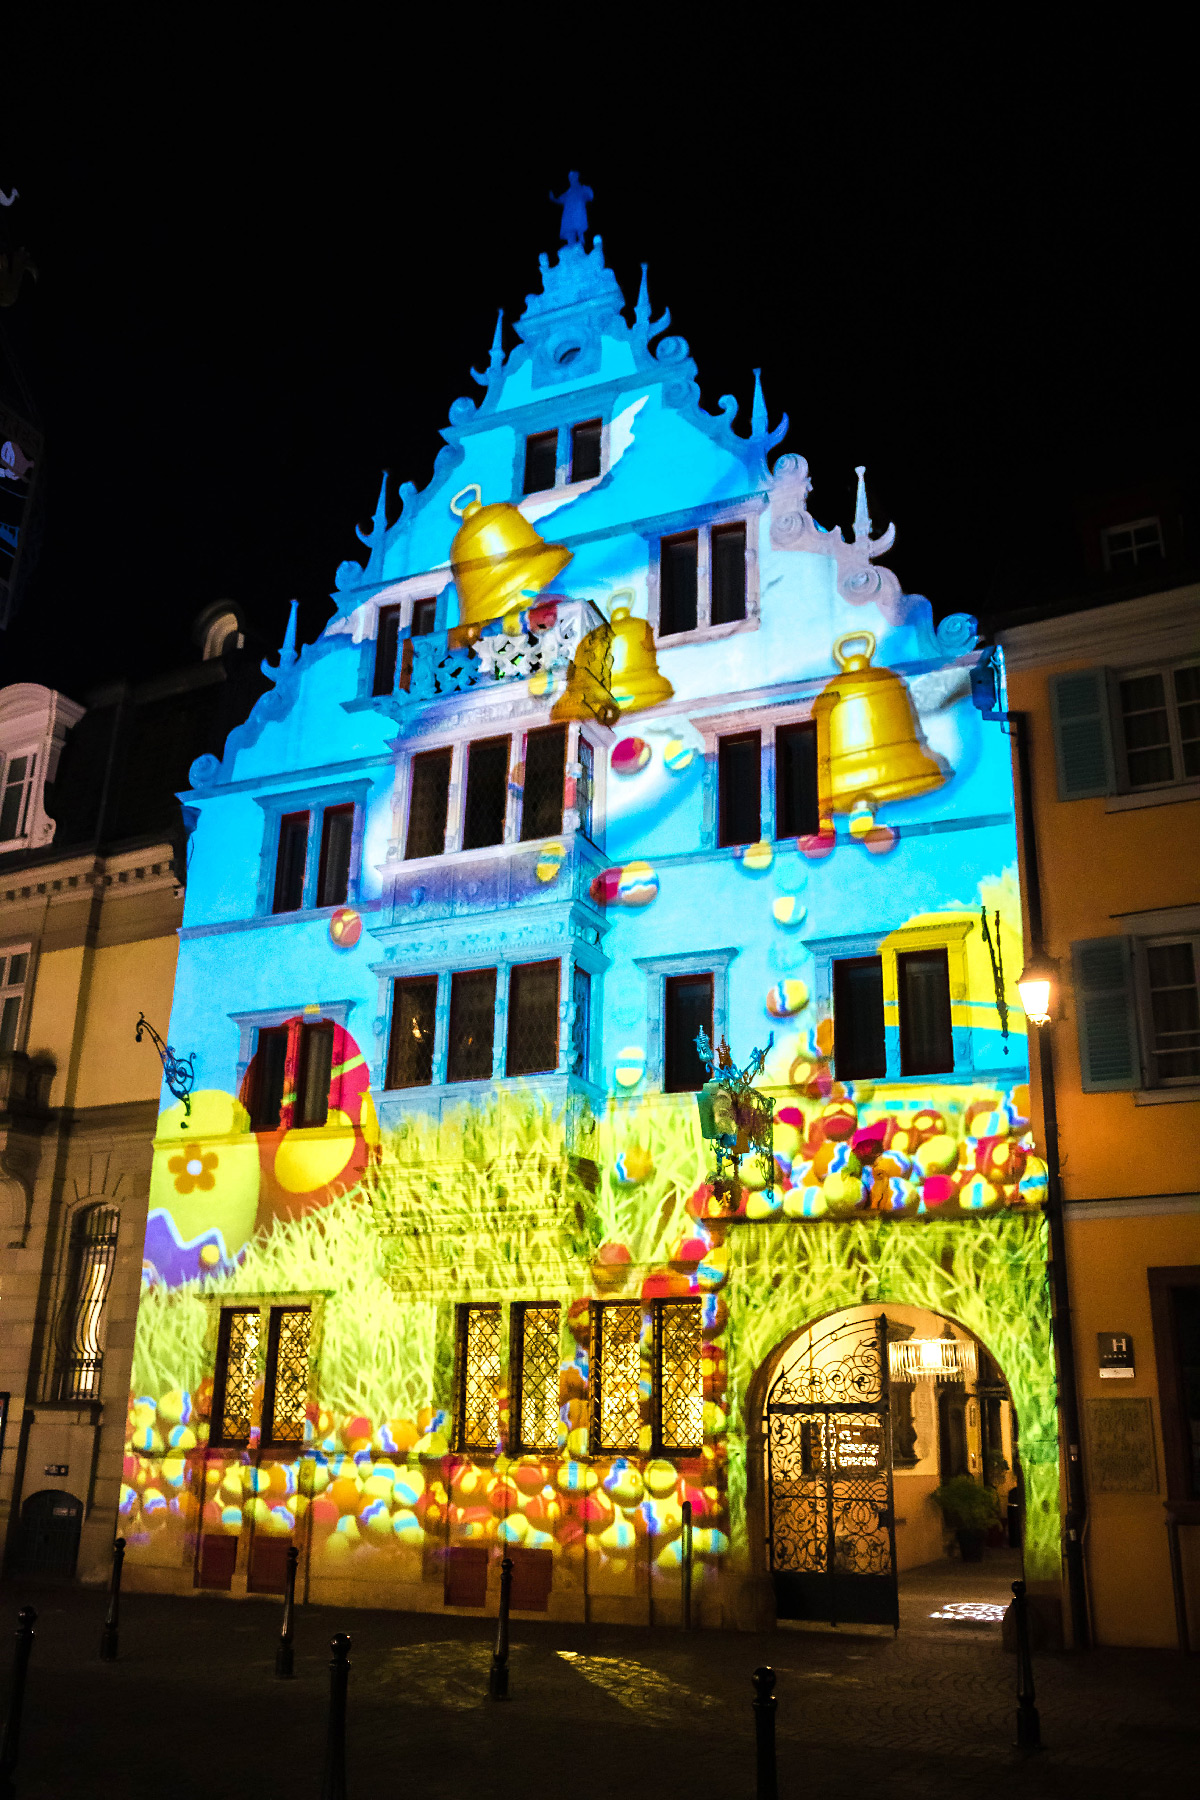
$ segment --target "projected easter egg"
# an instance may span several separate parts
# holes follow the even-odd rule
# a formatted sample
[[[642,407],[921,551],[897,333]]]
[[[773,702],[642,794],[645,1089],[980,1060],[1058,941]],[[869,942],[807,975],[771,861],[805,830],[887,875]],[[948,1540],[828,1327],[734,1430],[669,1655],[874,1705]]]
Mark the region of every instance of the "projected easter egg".
[[[629,907],[644,907],[656,898],[659,890],[659,877],[650,864],[642,861],[635,861],[626,865],[620,870],[616,894],[617,903]]]
[[[344,907],[339,909],[330,917],[328,929],[330,939],[336,948],[345,949],[353,948],[360,940],[362,933],[362,917],[355,909]]]
[[[565,845],[560,841],[552,841],[543,845],[539,853],[534,873],[540,883],[547,884],[556,880],[560,872],[566,853]]]
[[[614,1069],[615,1082],[622,1088],[629,1089],[637,1086],[644,1076],[646,1059],[645,1050],[639,1046],[627,1046],[617,1053]]]
[[[781,895],[772,902],[772,913],[776,923],[784,929],[793,929],[802,923],[807,914],[807,908],[793,895]]]
[[[1017,1204],[1024,1207],[1034,1207],[1042,1205],[1046,1201],[1048,1190],[1048,1173],[1046,1163],[1037,1156],[1029,1155],[1026,1160],[1024,1172],[1018,1184],[1017,1193]]]
[[[151,1179],[146,1253],[160,1278],[171,1287],[238,1253],[254,1229],[259,1187],[258,1153],[246,1108],[231,1094],[217,1090],[200,1090],[192,1095],[190,1118],[179,1102],[160,1114]],[[203,1249],[215,1249],[215,1259],[205,1260]]]
[[[614,773],[623,777],[632,776],[645,768],[651,757],[650,746],[639,737],[629,737],[619,741],[612,751],[611,764]]]
[[[792,1189],[783,1196],[783,1212],[786,1217],[796,1219],[810,1219],[826,1217],[829,1211],[829,1203],[821,1187],[806,1184]]]
[[[804,982],[797,979],[787,979],[770,989],[766,997],[766,1009],[771,1016],[777,1018],[789,1017],[802,1010],[808,1003],[808,990]]]
[[[663,762],[668,771],[673,774],[680,774],[690,766],[695,757],[695,750],[676,737],[670,739],[665,746],[663,753]]]
[[[764,840],[745,847],[739,854],[739,860],[743,869],[750,873],[761,874],[770,868],[774,859],[773,845],[768,841]]]
[[[959,1191],[958,1199],[961,1210],[968,1213],[991,1212],[999,1209],[1004,1204],[1004,1196],[1000,1187],[981,1176],[976,1176],[963,1183]]]
[[[550,690],[552,683],[552,677],[549,671],[544,669],[539,669],[533,673],[528,682],[528,691],[532,697],[539,698],[544,697]]]
[[[380,1134],[369,1087],[369,1070],[355,1039],[338,1024],[332,1025],[331,1064],[325,1123],[319,1127],[296,1125],[295,1068],[289,1046],[280,1126],[257,1134],[262,1178],[258,1217],[260,1224],[301,1217],[354,1186],[363,1174]],[[248,1092],[256,1076],[256,1055],[247,1073]],[[293,1029],[302,1021],[289,1022]]]
[[[777,1188],[771,1187],[759,1192],[751,1192],[748,1197],[745,1209],[745,1217],[749,1220],[760,1220],[773,1217],[782,1211],[782,1195]]]
[[[922,1142],[918,1148],[914,1160],[921,1177],[933,1174],[941,1175],[948,1174],[957,1167],[960,1149],[956,1140],[947,1135],[935,1135]]]
[[[832,853],[836,845],[835,831],[829,830],[803,836],[798,839],[798,847],[803,855],[810,861],[821,861]]]
[[[648,1151],[634,1144],[619,1152],[614,1160],[613,1169],[614,1179],[622,1186],[633,1187],[647,1180],[655,1171],[655,1165]]]

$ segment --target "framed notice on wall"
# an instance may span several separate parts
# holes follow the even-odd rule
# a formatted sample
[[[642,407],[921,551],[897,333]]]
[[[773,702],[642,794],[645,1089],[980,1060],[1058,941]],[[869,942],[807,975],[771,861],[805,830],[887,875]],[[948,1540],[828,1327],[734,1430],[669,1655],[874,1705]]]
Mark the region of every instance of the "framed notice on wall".
[[[1152,1409],[1149,1398],[1122,1398],[1087,1399],[1089,1466],[1089,1485],[1095,1493],[1154,1493],[1159,1490]]]

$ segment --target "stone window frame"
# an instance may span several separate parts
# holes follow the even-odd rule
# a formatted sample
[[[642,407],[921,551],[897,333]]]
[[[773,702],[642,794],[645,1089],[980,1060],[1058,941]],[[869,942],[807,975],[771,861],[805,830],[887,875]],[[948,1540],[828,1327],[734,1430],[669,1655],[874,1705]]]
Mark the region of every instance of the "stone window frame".
[[[890,1083],[952,1082],[969,1081],[974,1077],[973,1026],[953,1024],[953,1007],[971,1002],[965,943],[978,922],[974,918],[950,918],[898,929],[882,927],[873,932],[801,939],[813,958],[813,998],[815,1015],[833,1020],[835,1037],[831,1066],[836,1080],[836,1022],[833,1009],[833,962],[876,955],[882,960],[883,997],[888,1064],[887,1073],[873,1079]],[[952,1014],[953,1069],[941,1075],[903,1075],[900,1070],[898,957],[903,952],[944,948],[947,954]],[[888,1031],[895,1033],[895,1055]]]
[[[713,1044],[728,1036],[728,1008],[729,968],[741,951],[741,946],[726,946],[657,957],[639,957],[632,959],[647,980],[646,1063],[642,1092],[665,1093],[665,992],[667,978],[683,975],[711,975],[713,980]]]
[[[239,1037],[235,1084],[235,1092],[240,1095],[248,1068],[257,1049],[259,1032],[281,1026],[298,1017],[304,1024],[333,1023],[349,1031],[349,1017],[358,1003],[355,998],[325,1003],[296,1003],[288,1006],[233,1013],[226,1015],[238,1029]]]
[[[705,775],[702,805],[701,848],[717,852],[719,793],[718,742],[722,738],[756,730],[760,736],[760,800],[761,840],[773,844],[780,841],[775,835],[776,803],[775,741],[778,730],[796,724],[811,724],[813,720],[813,698],[776,707],[744,709],[694,718],[690,721],[702,738],[705,763]],[[735,855],[738,849],[731,847],[721,853]]]
[[[756,496],[734,502],[714,504],[687,515],[659,523],[654,533],[648,537],[648,617],[658,647],[664,650],[720,640],[747,631],[758,631],[761,611],[759,523],[767,507],[765,497]],[[695,530],[698,542],[697,589],[697,626],[691,631],[663,635],[660,630],[661,604],[661,548],[663,540],[679,536]],[[740,523],[746,528],[746,610],[744,619],[711,625],[711,539],[713,528]]]
[[[253,796],[265,815],[255,906],[255,916],[287,918],[330,917],[341,905],[356,906],[360,898],[367,803],[374,784],[369,776],[341,781],[329,786],[314,786]],[[335,906],[316,906],[324,813],[329,809],[352,804],[355,808],[346,898]],[[273,907],[281,825],[284,816],[303,811],[309,814],[302,907],[275,915]]]

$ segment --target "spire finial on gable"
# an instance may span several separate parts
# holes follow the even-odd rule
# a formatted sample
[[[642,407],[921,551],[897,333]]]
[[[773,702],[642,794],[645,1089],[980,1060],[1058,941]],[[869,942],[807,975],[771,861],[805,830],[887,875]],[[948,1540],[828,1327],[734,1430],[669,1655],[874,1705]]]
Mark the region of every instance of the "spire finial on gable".
[[[366,583],[382,579],[383,560],[387,530],[386,493],[389,472],[385,469],[382,473],[381,486],[370,533],[365,533],[356,523],[355,532],[360,541],[368,547],[370,554],[362,578]]]
[[[648,292],[648,263],[642,263],[639,291],[635,308],[635,322],[638,326],[647,327],[650,321],[651,309]]]
[[[789,419],[786,413],[782,415],[779,423],[774,429],[770,428],[767,407],[762,388],[761,369],[755,368],[754,373],[754,387],[749,442],[761,446],[761,454],[765,454],[784,438],[789,428]]]
[[[503,336],[504,310],[502,306],[498,311],[497,320],[489,356],[489,369],[495,369],[502,366],[504,359]]]
[[[298,600],[293,598],[290,603],[289,617],[277,664],[273,667],[265,658],[260,665],[263,675],[274,684],[278,684],[281,679],[297,662],[296,640],[297,630]]]
[[[855,543],[869,540],[872,527],[872,522],[869,512],[865,486],[865,465],[860,465],[855,468],[857,479],[856,507],[853,530]]]

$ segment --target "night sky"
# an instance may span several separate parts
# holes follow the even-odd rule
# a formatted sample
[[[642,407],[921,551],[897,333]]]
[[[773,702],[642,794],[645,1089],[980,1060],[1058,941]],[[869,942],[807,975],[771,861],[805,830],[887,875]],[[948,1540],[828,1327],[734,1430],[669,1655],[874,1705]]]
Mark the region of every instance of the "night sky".
[[[498,304],[517,314],[558,231],[549,197],[576,167],[597,195],[590,216],[632,304],[644,259],[653,303],[691,343],[706,407],[733,391],[748,415],[754,365],[761,365],[772,425],[785,408],[792,424],[784,446],[809,458],[819,522],[850,524],[856,462],[866,462],[874,526],[898,525],[890,566],[941,613],[1000,605],[1056,558],[1069,585],[1077,497],[1196,460],[1183,420],[1195,374],[1181,253],[1195,218],[1182,193],[1186,107],[1167,49],[1131,14],[1112,43],[1019,37],[1019,9],[969,40],[951,11],[857,8],[825,35],[750,9],[698,32],[700,16],[593,10],[557,41],[553,14],[432,11],[424,30],[414,10],[327,12],[319,34],[279,11],[274,39],[234,12],[198,8],[189,22],[130,7],[117,24],[71,9],[27,9],[4,51],[0,187],[22,192],[0,232],[34,251],[41,279],[0,315],[0,387],[19,406],[14,351],[47,436],[44,542],[17,621],[0,639],[0,681],[35,678],[82,697],[95,682],[193,660],[189,626],[202,605],[231,596],[273,645],[295,594],[306,639],[326,622],[334,572],[373,510],[381,472],[425,486],[450,404],[485,362]]]

